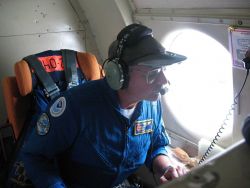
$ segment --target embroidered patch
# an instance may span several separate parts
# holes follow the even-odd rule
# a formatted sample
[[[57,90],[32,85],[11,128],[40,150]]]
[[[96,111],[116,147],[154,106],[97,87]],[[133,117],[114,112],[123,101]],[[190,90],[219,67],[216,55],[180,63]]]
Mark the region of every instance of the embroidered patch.
[[[51,116],[55,117],[59,117],[65,110],[66,106],[66,101],[65,97],[61,97],[59,98],[58,98],[50,108],[50,112]]]
[[[37,134],[43,136],[47,134],[49,130],[50,126],[49,118],[48,117],[46,113],[43,113],[39,118],[37,122],[36,127]]]
[[[153,119],[146,119],[148,120],[136,121],[134,123],[134,135],[136,135],[148,133],[153,131]]]

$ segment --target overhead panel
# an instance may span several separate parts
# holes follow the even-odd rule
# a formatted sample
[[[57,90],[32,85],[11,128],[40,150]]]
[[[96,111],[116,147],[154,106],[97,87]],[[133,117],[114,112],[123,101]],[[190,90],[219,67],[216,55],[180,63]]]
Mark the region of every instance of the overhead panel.
[[[152,8],[219,8],[250,8],[250,1],[248,0],[153,0],[155,1],[149,0],[134,0],[132,1],[137,9]]]
[[[145,19],[167,21],[190,22],[203,23],[222,24],[243,26],[250,26],[250,0],[219,0],[221,1],[213,0],[153,0],[155,1],[147,0],[132,0],[131,3],[134,11],[133,13],[133,17],[135,21],[143,21]]]

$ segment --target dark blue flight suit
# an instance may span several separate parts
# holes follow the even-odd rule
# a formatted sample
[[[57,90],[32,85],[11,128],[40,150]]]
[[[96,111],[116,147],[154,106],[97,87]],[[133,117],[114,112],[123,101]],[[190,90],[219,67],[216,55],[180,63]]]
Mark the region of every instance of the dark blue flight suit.
[[[27,140],[22,149],[22,155],[25,167],[28,175],[36,187],[47,188],[72,187],[112,187],[120,183],[144,164],[151,168],[153,158],[160,154],[167,154],[166,146],[169,144],[169,139],[164,127],[160,102],[141,101],[136,107],[131,119],[128,119],[122,115],[118,100],[117,92],[111,89],[108,85],[105,79],[101,80],[93,81],[73,88],[57,98],[37,120],[34,130]]]

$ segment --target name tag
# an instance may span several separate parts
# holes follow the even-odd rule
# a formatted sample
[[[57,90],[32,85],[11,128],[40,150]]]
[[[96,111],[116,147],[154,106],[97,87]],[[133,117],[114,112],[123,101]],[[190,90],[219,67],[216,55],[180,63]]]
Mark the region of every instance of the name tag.
[[[135,121],[134,124],[134,135],[138,135],[152,132],[153,130],[153,120],[151,119],[146,119],[148,120]]]

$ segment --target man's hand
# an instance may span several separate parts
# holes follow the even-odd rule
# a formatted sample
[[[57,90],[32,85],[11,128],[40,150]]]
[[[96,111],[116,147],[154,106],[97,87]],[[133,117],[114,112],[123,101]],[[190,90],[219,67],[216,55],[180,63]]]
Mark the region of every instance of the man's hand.
[[[153,170],[160,183],[164,183],[170,181],[179,177],[185,174],[189,171],[186,167],[178,165],[173,163],[168,156],[163,155],[159,155],[154,159],[153,166]]]
[[[165,171],[163,175],[160,178],[160,183],[164,183],[172,180],[186,174],[188,171],[187,169],[180,166],[172,167],[173,166],[168,166]]]

